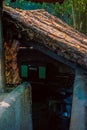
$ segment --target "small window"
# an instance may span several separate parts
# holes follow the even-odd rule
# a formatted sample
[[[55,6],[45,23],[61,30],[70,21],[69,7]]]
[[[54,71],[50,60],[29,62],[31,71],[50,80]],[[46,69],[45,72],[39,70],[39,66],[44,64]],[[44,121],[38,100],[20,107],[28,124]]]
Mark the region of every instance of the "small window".
[[[45,79],[46,77],[46,67],[42,66],[39,66],[39,79]]]
[[[21,65],[21,77],[26,78],[28,77],[28,66],[26,65]]]

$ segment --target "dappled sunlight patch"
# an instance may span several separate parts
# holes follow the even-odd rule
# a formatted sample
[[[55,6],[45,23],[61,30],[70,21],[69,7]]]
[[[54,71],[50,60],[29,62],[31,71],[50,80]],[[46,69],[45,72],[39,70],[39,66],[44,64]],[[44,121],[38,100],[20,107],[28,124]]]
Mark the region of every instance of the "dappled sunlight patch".
[[[10,104],[4,101],[0,102],[0,104],[1,107],[7,107],[5,108],[10,107]]]

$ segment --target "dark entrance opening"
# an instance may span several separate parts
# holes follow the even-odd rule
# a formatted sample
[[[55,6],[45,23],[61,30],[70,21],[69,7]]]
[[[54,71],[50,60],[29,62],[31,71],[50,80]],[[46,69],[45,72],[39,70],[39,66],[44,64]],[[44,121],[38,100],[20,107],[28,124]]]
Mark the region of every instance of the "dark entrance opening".
[[[65,65],[57,61],[52,58],[33,48],[33,49],[29,47],[20,47],[20,49],[18,53],[18,62],[20,74],[20,76],[22,79],[22,81],[28,81],[31,83],[32,89],[32,114],[33,126],[33,130],[69,130],[70,119],[71,113],[72,104],[72,100],[74,76],[74,72],[72,69]],[[21,59],[19,58],[22,57]]]

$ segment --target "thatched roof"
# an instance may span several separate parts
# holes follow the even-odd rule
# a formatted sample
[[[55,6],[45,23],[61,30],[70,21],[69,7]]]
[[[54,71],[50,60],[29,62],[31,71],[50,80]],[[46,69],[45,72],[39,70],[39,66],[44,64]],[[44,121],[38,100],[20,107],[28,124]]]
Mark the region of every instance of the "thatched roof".
[[[87,68],[87,36],[77,31],[71,27],[66,24],[58,18],[54,16],[53,16],[44,10],[26,10],[14,9],[10,7],[6,7],[6,5],[3,10],[4,12],[4,22],[5,24],[9,24],[9,28],[11,25],[11,29],[13,25],[14,26],[16,31],[21,34],[21,36],[25,38],[28,42],[30,40],[39,42],[39,43],[47,48],[53,52],[56,56],[60,56],[72,63],[74,63],[77,65],[79,65],[84,68]],[[13,28],[12,31],[14,30]]]

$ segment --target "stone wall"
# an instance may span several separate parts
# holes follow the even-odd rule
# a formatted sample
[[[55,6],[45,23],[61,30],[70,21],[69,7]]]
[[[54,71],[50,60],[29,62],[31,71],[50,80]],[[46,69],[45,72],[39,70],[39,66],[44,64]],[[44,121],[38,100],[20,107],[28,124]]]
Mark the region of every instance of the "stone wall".
[[[6,84],[14,84],[12,85],[20,84],[21,80],[19,74],[19,69],[17,63],[17,54],[19,49],[19,45],[20,45],[19,41],[18,41],[14,39],[12,40],[11,38],[9,41],[4,43],[5,55],[5,80]]]
[[[0,106],[0,130],[32,130],[32,112],[31,107],[32,103],[31,96],[31,87],[28,83],[24,83],[20,85],[11,92],[5,95],[5,93],[3,99],[1,95]]]

